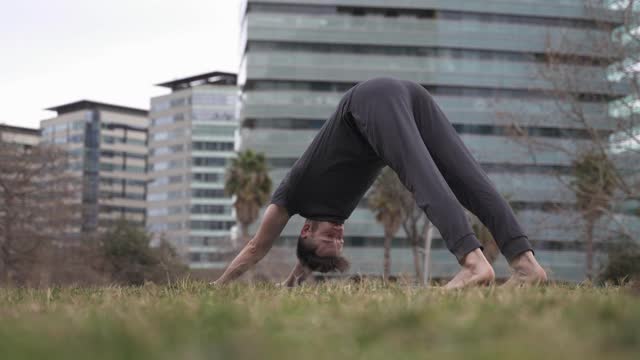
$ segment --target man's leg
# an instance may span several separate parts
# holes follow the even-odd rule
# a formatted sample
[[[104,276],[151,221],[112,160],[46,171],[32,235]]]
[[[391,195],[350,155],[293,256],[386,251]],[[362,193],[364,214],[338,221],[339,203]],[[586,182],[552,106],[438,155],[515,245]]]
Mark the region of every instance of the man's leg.
[[[357,126],[364,134],[375,151],[398,175],[401,181],[412,193],[418,205],[441,233],[449,250],[453,253],[462,265],[467,258],[476,260],[465,278],[457,282],[460,286],[494,281],[493,270],[480,251],[480,245],[468,221],[463,209],[438,169],[435,162],[420,136],[416,122],[413,116],[408,89],[398,80],[386,78],[379,78],[359,84],[352,97],[350,111]]]
[[[438,168],[461,204],[475,214],[490,231],[501,251],[515,271],[514,275],[524,282],[546,281],[546,275],[533,256],[533,249],[507,201],[500,195],[493,184],[472,155],[446,117],[426,89],[415,83],[411,83],[414,104],[413,111],[422,138],[433,158]]]

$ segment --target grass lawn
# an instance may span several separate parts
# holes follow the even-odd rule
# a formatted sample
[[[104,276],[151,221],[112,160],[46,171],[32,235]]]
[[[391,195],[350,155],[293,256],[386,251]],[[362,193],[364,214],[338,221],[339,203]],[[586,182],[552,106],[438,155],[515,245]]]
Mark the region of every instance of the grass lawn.
[[[0,359],[330,359],[496,359],[640,359],[640,298],[627,288],[561,287],[557,286],[527,289],[482,288],[448,293],[438,288],[418,288],[399,285],[385,286],[378,282],[356,284],[337,281],[295,289],[283,289],[268,285],[253,286],[240,284],[214,290],[201,282],[185,282],[167,287],[150,285],[138,288],[114,287],[90,289],[76,288],[41,290],[19,289],[0,289]]]

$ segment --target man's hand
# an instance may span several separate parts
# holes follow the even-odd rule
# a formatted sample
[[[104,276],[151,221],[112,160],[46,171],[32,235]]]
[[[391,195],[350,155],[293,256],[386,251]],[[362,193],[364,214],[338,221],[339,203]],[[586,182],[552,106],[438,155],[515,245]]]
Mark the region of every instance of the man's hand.
[[[212,283],[212,285],[223,285],[233,280],[241,275],[266,255],[286,225],[290,217],[286,209],[274,204],[272,204],[267,207],[261,224],[256,234],[230,264],[224,273],[219,279]]]

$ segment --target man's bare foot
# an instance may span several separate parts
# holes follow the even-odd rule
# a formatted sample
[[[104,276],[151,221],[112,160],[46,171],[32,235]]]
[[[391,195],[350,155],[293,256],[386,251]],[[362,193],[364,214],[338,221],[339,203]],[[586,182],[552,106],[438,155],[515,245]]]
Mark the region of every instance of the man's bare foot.
[[[511,286],[530,285],[536,285],[548,282],[547,281],[547,276],[545,271],[539,264],[531,251],[526,251],[513,259],[510,263],[513,273],[509,280],[502,285],[507,287]]]
[[[492,284],[495,279],[495,274],[493,269],[480,249],[478,248],[466,255],[463,260],[462,269],[445,285],[444,289],[457,289],[471,286]]]

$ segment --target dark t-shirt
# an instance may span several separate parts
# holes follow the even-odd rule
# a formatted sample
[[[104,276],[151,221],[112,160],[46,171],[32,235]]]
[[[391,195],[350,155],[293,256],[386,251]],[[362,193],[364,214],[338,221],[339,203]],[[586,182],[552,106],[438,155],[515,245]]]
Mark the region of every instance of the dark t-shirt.
[[[271,202],[286,208],[290,216],[297,214],[309,219],[342,223],[349,217],[367,190],[372,185],[384,164],[371,146],[349,111],[352,92],[359,86],[359,83],[346,92],[341,99],[335,111],[322,127],[310,145],[289,171],[273,194]]]

